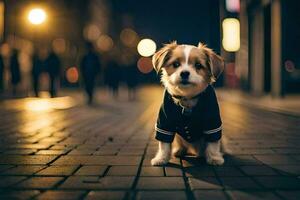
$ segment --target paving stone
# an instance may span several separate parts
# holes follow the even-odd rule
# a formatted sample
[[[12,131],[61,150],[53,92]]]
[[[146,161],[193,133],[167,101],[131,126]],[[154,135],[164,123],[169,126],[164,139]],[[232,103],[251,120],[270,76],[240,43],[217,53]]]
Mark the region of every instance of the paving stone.
[[[192,190],[201,189],[222,189],[222,186],[216,178],[210,177],[203,177],[201,178],[188,178],[189,183]]]
[[[96,177],[86,176],[74,176],[70,177],[61,185],[58,187],[65,189],[116,189],[121,189],[119,190],[126,189],[130,189],[133,183],[134,177],[120,177],[109,176],[101,178],[100,179]]]
[[[220,178],[223,186],[228,189],[260,189],[261,187],[250,178],[248,177],[222,177]]]
[[[85,191],[62,191],[48,190],[37,197],[36,199],[45,200],[67,200],[80,199],[80,197],[84,195]]]
[[[29,155],[34,153],[38,150],[32,149],[14,149],[12,150],[8,150],[3,153],[3,154],[14,155]]]
[[[36,155],[59,155],[64,154],[68,151],[64,149],[59,149],[61,150],[38,150],[40,151],[36,152]]]
[[[54,160],[57,157],[55,156],[35,155],[28,155],[24,156],[16,155],[2,155],[0,160],[0,164],[12,164],[19,165],[21,164],[26,165],[35,164],[40,165],[47,164]]]
[[[91,155],[96,151],[94,150],[86,149],[78,150],[80,149],[75,149],[73,150],[67,154],[70,155]]]
[[[298,165],[272,165],[272,168],[276,170],[279,173],[283,175],[295,176],[299,176],[300,174],[300,166]]]
[[[0,188],[4,188],[9,187],[21,181],[26,179],[26,177],[24,176],[2,176],[4,177],[0,177],[1,179],[0,184]]]
[[[275,200],[280,199],[271,192],[259,191],[227,191],[228,195],[234,200]]]
[[[89,192],[85,199],[86,200],[119,200],[124,198],[126,194],[126,192],[124,191],[92,191],[90,192]]]
[[[52,188],[61,181],[64,179],[61,177],[32,177],[22,182],[15,186],[16,188],[20,188],[37,189],[48,189]]]
[[[270,167],[266,166],[241,166],[240,169],[245,173],[248,175],[252,176],[252,175],[256,176],[261,175],[278,175],[278,173]]]
[[[255,155],[255,158],[268,165],[291,165],[296,164],[300,165],[300,161],[294,159],[288,155]]]
[[[111,166],[109,170],[107,175],[110,176],[135,176],[137,175],[138,167],[139,166]]]
[[[75,175],[79,175],[94,176],[102,176],[105,171],[106,171],[107,167],[108,166],[82,166],[75,174]]]
[[[18,200],[25,200],[30,199],[36,196],[40,193],[38,190],[28,190],[24,191],[14,190],[5,190],[0,192],[0,199],[7,200],[13,200],[11,199]]]
[[[99,150],[94,152],[93,155],[105,155],[103,156],[108,155],[118,155],[116,154],[120,151],[119,150],[113,149],[103,149],[105,150],[101,149]]]
[[[18,166],[14,168],[12,168],[1,173],[1,175],[32,175],[41,170],[47,167],[46,165],[22,165]]]
[[[214,170],[212,166],[207,166],[208,165],[204,166],[195,166],[185,167],[184,169],[187,177],[202,177],[211,176],[215,176],[215,174]]]
[[[230,177],[235,176],[244,176],[244,175],[237,167],[231,166],[217,166],[214,168],[217,175],[220,176],[224,177],[226,176]]]
[[[10,168],[14,168],[14,165],[0,165],[0,172],[10,169]]]
[[[283,199],[288,200],[299,200],[300,198],[300,190],[288,191],[284,190],[286,191],[282,190],[279,190],[275,192],[280,195]]]
[[[225,156],[225,160],[226,159],[224,164],[225,166],[227,165],[231,165],[229,166],[234,165],[260,165],[264,164],[260,161],[254,158],[254,156],[250,155],[245,155],[231,156],[227,156],[229,155]]]
[[[164,176],[164,171],[163,167],[142,167],[141,173],[140,176]]]
[[[137,188],[140,189],[150,190],[157,189],[161,190],[168,189],[185,189],[185,187],[184,182],[182,177],[140,177],[138,181],[138,183]]]
[[[165,167],[165,170],[166,176],[171,176],[169,177],[174,176],[182,176],[183,174],[183,173],[181,168],[170,167],[166,166],[168,167]]]
[[[141,157],[139,156],[76,156],[67,155],[61,157],[52,164],[55,165],[137,165],[141,162]]]
[[[193,192],[196,200],[227,200],[227,198],[224,192],[219,190],[194,190]]]
[[[300,189],[300,178],[281,176],[270,176],[268,177],[254,177],[255,181],[256,180],[266,188],[271,189]]]
[[[57,176],[70,175],[79,167],[77,166],[50,166],[37,173],[37,175],[42,175],[53,176]]]
[[[174,190],[176,191],[142,191],[138,192],[136,199],[139,200],[160,200],[164,199],[181,200],[186,200],[187,198],[186,193],[183,191],[178,191]]]

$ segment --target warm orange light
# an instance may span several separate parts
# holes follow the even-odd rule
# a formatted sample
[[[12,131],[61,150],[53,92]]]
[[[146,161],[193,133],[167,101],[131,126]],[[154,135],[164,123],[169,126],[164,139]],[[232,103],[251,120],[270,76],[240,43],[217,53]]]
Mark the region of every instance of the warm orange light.
[[[150,73],[153,69],[153,67],[151,59],[148,57],[142,57],[138,60],[137,64],[139,71],[145,74]]]
[[[77,83],[79,78],[79,74],[77,68],[75,67],[70,67],[66,72],[66,77],[68,82],[71,83]]]
[[[99,50],[104,52],[108,51],[112,49],[114,44],[112,38],[107,35],[101,35],[97,41],[97,46]]]
[[[128,28],[126,28],[122,30],[120,34],[120,39],[123,44],[128,47],[134,47],[136,46],[138,41],[138,37],[137,33],[133,30]]]
[[[46,13],[43,9],[39,8],[35,8],[31,10],[30,11],[28,15],[28,19],[32,24],[37,25],[41,24],[45,21],[47,16],[46,17]]]

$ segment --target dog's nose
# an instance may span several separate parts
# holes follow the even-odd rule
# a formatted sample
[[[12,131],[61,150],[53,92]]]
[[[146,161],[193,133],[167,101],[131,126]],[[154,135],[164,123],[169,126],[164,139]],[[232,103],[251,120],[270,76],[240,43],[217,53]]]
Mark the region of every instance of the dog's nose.
[[[181,78],[184,79],[188,79],[188,78],[190,74],[190,72],[186,71],[182,71],[180,74]]]

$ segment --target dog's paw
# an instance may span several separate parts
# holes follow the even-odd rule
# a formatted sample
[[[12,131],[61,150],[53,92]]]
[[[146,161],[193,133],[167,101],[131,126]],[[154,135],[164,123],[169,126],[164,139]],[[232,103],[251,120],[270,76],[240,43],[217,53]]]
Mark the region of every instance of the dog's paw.
[[[224,158],[221,156],[208,156],[207,155],[206,160],[209,165],[219,166],[224,164]]]
[[[167,158],[160,157],[156,157],[151,160],[151,165],[155,166],[159,166],[166,165],[168,163],[169,159]]]

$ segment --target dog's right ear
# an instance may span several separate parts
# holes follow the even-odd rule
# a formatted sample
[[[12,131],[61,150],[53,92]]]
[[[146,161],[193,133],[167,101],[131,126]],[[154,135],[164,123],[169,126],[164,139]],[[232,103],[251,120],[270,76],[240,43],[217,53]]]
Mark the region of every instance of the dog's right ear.
[[[177,43],[178,42],[174,41],[170,43],[165,45],[158,51],[154,54],[152,58],[152,62],[153,66],[157,73],[159,72],[167,60],[169,59],[171,50],[175,49],[177,45]]]

